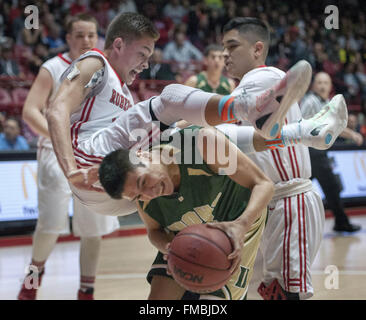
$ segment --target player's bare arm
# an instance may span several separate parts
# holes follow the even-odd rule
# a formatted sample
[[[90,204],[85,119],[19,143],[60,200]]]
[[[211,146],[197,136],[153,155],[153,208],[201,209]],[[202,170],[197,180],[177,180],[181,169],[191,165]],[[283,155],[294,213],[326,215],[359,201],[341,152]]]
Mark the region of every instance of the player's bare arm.
[[[230,86],[230,92],[233,92],[236,87],[236,84],[234,80],[230,79],[228,79]]]
[[[138,211],[139,215],[144,223],[147,230],[148,236],[150,241],[158,250],[164,254],[168,254],[168,246],[174,237],[174,233],[166,233],[164,229],[157,221],[144,212],[139,203],[136,200],[136,204]]]
[[[194,75],[190,77],[189,77],[184,84],[184,85],[188,86],[193,87],[195,88],[197,84],[197,77],[198,76]]]
[[[41,68],[28,94],[25,102],[23,107],[22,116],[25,122],[38,134],[44,137],[49,138],[49,134],[47,120],[45,116],[42,112],[47,106],[48,101],[53,89],[53,80],[51,74],[45,68]]]
[[[353,140],[358,146],[362,145],[363,141],[363,138],[361,134],[349,128],[345,128],[340,134],[340,136],[344,138]]]
[[[70,115],[80,109],[82,103],[91,89],[85,87],[89,82],[94,73],[103,67],[103,62],[99,58],[89,57],[80,61],[76,65],[78,72],[63,81],[56,95],[55,99],[51,102],[46,114],[51,138],[58,161],[62,170],[71,183],[80,188],[84,188],[88,189],[93,187],[88,186],[87,180],[85,174],[78,174],[76,162],[74,157],[71,143],[70,126]],[[83,170],[82,168],[79,173]]]
[[[202,128],[199,133],[203,136],[202,143],[199,148],[203,158],[209,165],[212,170],[217,173],[230,165],[229,161],[236,161],[237,167],[234,173],[228,176],[238,184],[251,190],[251,197],[245,210],[240,217],[233,221],[216,223],[210,225],[222,229],[231,238],[233,245],[233,251],[228,258],[233,259],[232,272],[234,272],[239,265],[243,244],[245,239],[245,235],[252,225],[261,215],[272,198],[274,191],[273,183],[260,169],[231,142],[221,133],[213,128]],[[212,148],[216,149],[214,159],[220,159],[219,154],[219,150],[224,150],[217,147],[225,145],[225,154],[230,155],[227,159],[227,163],[221,163],[217,160],[212,164],[208,161]],[[215,145],[212,145],[212,141],[215,141]]]

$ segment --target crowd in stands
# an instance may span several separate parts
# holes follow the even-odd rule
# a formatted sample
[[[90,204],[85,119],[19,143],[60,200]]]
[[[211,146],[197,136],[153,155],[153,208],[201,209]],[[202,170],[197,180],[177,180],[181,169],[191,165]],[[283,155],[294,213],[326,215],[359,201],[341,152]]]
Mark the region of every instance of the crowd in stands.
[[[267,64],[275,66],[285,71],[298,61],[304,59],[310,62],[315,72],[323,70],[331,76],[334,86],[334,93],[342,93],[346,98],[350,111],[354,113],[356,128],[366,136],[366,14],[361,0],[326,1],[304,1],[258,0],[244,1],[222,0],[153,0],[113,0],[108,1],[94,0],[59,0],[47,1],[5,0],[0,2],[0,111],[8,111],[3,106],[12,105],[17,111],[21,108],[23,93],[12,93],[16,89],[26,89],[31,83],[43,62],[61,52],[67,50],[65,39],[65,25],[69,17],[82,12],[86,12],[94,16],[99,24],[99,37],[98,48],[103,50],[103,39],[110,21],[121,12],[138,12],[147,16],[154,22],[160,33],[156,51],[152,57],[150,67],[142,73],[132,88],[134,96],[137,100],[147,98],[155,93],[159,88],[157,80],[163,85],[168,81],[183,82],[191,75],[201,70],[202,66],[201,62],[203,49],[209,44],[221,42],[222,30],[223,25],[235,16],[255,16],[267,22],[271,31],[271,41]],[[324,23],[326,18],[325,7],[330,4],[337,5],[339,13],[339,29],[327,29]],[[24,10],[27,5],[36,5],[40,16],[38,29],[26,29],[24,22],[28,14]],[[23,133],[32,147],[34,143],[34,136],[27,127]],[[14,102],[14,94],[18,98],[18,102]],[[3,86],[2,78],[8,83]],[[15,110],[9,115],[17,115]]]

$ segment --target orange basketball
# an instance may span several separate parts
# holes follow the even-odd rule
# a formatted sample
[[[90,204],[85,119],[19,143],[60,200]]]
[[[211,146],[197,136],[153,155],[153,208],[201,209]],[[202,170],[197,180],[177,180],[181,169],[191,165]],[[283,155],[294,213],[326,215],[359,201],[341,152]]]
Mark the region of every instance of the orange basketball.
[[[219,229],[209,227],[205,224],[197,224],[185,228],[176,235],[170,245],[168,256],[168,266],[176,282],[189,291],[200,293],[207,293],[216,291],[224,286],[231,276],[230,272],[231,262],[227,257],[233,251],[231,242],[227,235]]]

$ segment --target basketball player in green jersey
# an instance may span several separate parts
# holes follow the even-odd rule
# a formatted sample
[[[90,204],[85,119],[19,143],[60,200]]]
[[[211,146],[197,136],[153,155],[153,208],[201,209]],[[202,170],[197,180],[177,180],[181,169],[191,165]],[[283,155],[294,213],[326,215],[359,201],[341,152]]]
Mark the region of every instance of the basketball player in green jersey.
[[[186,291],[170,276],[164,256],[168,252],[169,244],[176,233],[192,224],[207,223],[224,231],[232,239],[233,251],[228,257],[233,260],[231,269],[232,277],[223,288],[213,293],[201,293],[200,299],[245,299],[267,214],[267,206],[273,194],[273,184],[254,163],[220,132],[213,128],[201,128],[192,126],[172,134],[170,142],[153,147],[150,151],[142,151],[134,152],[122,150],[114,151],[104,158],[99,170],[99,178],[106,192],[113,198],[126,198],[132,201],[137,200],[139,213],[147,228],[150,241],[159,251],[147,278],[151,285],[149,299],[181,299]]]
[[[219,94],[224,95],[229,95],[233,91],[236,86],[234,81],[222,75],[222,73],[225,65],[223,53],[223,49],[220,45],[212,44],[207,46],[204,52],[204,58],[203,62],[206,67],[206,71],[203,71],[196,75],[194,75],[187,79],[185,85],[193,87],[198,88],[206,92],[210,92]]]

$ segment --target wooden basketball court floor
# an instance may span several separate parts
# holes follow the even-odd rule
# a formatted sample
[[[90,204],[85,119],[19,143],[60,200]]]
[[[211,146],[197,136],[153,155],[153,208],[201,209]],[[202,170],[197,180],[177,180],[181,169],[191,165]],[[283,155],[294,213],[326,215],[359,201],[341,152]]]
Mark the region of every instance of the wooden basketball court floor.
[[[323,241],[312,268],[313,285],[315,293],[312,299],[341,300],[353,299],[366,300],[366,215],[352,217],[352,222],[361,224],[363,229],[354,235],[346,234],[341,235],[332,232],[333,219],[326,219]],[[123,300],[146,299],[149,291],[149,286],[145,278],[147,272],[157,252],[150,244],[145,234],[132,236],[103,239],[101,254],[96,283],[95,298],[112,300],[117,299]],[[38,299],[45,300],[71,300],[76,299],[79,279],[79,241],[57,243],[46,265],[46,273],[38,293]],[[24,276],[25,266],[29,263],[31,255],[31,245],[0,248],[0,300],[11,300],[16,298]],[[248,299],[254,300],[261,299],[256,290],[260,282],[261,261],[260,255],[258,255],[253,278],[248,293]],[[327,268],[335,268],[330,266],[336,266],[338,271],[338,288],[329,288]],[[337,283],[333,281],[333,286]]]

